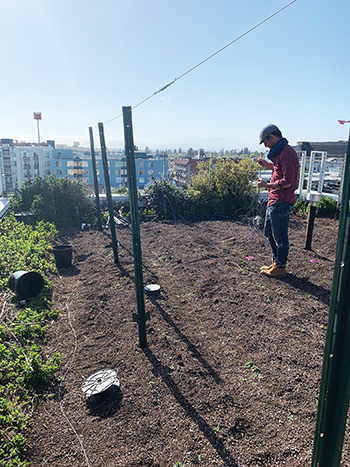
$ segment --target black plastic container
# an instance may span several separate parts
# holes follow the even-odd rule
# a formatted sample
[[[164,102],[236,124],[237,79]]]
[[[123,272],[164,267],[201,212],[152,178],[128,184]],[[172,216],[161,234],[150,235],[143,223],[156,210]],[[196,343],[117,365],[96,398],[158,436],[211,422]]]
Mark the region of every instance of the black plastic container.
[[[72,264],[72,245],[68,244],[63,244],[59,245],[54,245],[53,248],[53,252],[55,260],[56,266],[58,268],[67,268],[71,266]]]
[[[8,282],[9,288],[21,299],[27,299],[38,296],[42,291],[44,287],[44,280],[42,276],[38,273],[34,271],[29,272],[20,270],[15,272],[10,278]]]

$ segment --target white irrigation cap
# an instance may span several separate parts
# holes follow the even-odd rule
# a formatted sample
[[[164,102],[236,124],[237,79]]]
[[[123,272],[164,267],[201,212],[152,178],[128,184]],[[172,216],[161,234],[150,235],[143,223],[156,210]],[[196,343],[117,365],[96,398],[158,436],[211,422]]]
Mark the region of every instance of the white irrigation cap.
[[[112,369],[104,369],[95,373],[88,377],[82,385],[82,389],[85,394],[87,398],[101,394],[108,390],[112,385],[120,386],[120,382],[117,378],[117,372]]]

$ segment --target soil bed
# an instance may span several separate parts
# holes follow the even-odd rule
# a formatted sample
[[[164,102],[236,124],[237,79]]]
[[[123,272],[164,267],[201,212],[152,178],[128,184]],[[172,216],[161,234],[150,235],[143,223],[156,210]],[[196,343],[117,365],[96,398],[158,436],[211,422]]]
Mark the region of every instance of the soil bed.
[[[316,219],[311,252],[304,249],[306,221],[293,216],[290,229],[291,243],[289,273],[285,279],[269,279],[259,274],[260,265],[271,263],[269,246],[261,232],[234,221],[208,221],[193,223],[150,223],[141,225],[144,284],[160,284],[161,298],[145,298],[146,310],[152,315],[147,324],[148,348],[140,349],[137,324],[131,320],[136,308],[131,232],[129,228],[117,227],[120,266],[114,265],[109,230],[70,231],[61,234],[61,240],[73,244],[73,264],[53,279],[53,304],[60,309],[60,317],[48,326],[46,352],[50,355],[57,351],[63,355],[60,374],[63,379],[52,398],[39,405],[28,441],[28,458],[33,466],[68,467],[83,466],[186,466],[209,465],[247,467],[260,466],[280,466],[299,467],[311,465],[313,439],[338,228],[338,222],[331,219]],[[97,404],[87,404],[81,385],[90,375],[105,368],[116,369],[121,390],[112,398]],[[350,465],[349,437],[347,433],[343,453],[343,467]]]

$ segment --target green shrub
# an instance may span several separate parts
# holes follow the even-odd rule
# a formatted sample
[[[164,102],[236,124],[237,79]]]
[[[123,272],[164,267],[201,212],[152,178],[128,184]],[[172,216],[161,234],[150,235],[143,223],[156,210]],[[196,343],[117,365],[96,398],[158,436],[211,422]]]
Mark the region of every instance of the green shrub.
[[[338,210],[337,205],[337,201],[327,196],[325,196],[321,198],[321,200],[317,203],[316,210],[316,215],[319,216],[323,217],[334,216]]]
[[[293,212],[303,216],[307,214],[309,210],[309,203],[306,201],[302,201],[299,199],[297,199],[293,207]]]
[[[337,205],[337,201],[327,196],[323,196],[316,206],[316,216],[320,217],[324,217],[333,216],[337,213],[338,210]],[[308,214],[310,209],[310,204],[306,201],[302,201],[298,199],[295,203],[293,208],[293,212],[304,216]]]
[[[129,193],[128,187],[123,185],[121,185],[112,191],[112,193],[118,194],[121,195],[128,195]]]
[[[22,189],[17,191],[11,201],[11,208],[16,213],[23,211],[29,211],[35,214],[37,220],[43,220],[54,223],[58,226],[70,226],[79,225],[83,222],[90,223],[94,222],[95,209],[91,200],[87,195],[86,186],[80,181],[75,179],[71,180],[67,178],[57,178],[53,175],[44,179],[39,177],[24,182]]]
[[[176,219],[180,215],[186,214],[189,210],[190,201],[186,192],[183,190],[177,187],[171,182],[163,179],[159,180],[155,180],[145,188],[144,194],[139,198],[146,204],[146,211],[150,211],[151,214],[155,213],[158,219]]]
[[[199,170],[198,175],[194,176],[191,181],[191,185],[188,191],[195,210],[200,213],[233,215],[246,212],[251,204],[252,198],[256,193],[256,189],[252,183],[256,178],[258,171],[258,165],[249,158],[245,158],[237,162],[231,159],[227,159],[217,160],[214,167],[211,160],[201,162],[198,166]]]

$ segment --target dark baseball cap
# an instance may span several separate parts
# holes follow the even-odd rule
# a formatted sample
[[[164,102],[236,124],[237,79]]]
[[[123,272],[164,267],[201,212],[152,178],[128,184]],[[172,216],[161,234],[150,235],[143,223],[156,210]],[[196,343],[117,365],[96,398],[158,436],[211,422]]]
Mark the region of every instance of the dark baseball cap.
[[[260,133],[260,144],[262,144],[264,140],[274,132],[280,129],[274,124],[269,124],[264,127],[263,128]]]

